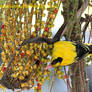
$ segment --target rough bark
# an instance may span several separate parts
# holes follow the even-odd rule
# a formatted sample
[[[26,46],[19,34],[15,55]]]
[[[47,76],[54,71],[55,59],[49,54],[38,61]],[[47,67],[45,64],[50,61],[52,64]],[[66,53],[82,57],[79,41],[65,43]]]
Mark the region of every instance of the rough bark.
[[[71,68],[72,73],[71,77],[72,83],[72,92],[89,92],[89,90],[87,78],[85,70],[85,62],[86,61],[82,60],[81,61],[77,63],[72,65]]]
[[[86,68],[85,65],[85,60],[84,59],[80,61],[79,61],[76,63],[70,66],[71,70],[71,80],[72,88],[72,92],[89,92],[89,90],[87,78],[85,68]],[[71,23],[74,25],[70,27],[72,27],[71,30],[72,30],[70,34],[71,35],[67,37],[71,37],[69,38],[73,41],[80,41],[81,39],[81,34],[80,36],[81,32],[81,26],[77,26],[80,27],[76,30],[75,26],[75,25],[79,24],[77,23],[79,22],[80,25],[80,19],[79,18],[83,12],[84,12],[88,5],[89,0],[85,0],[81,6],[78,10],[77,14],[77,18],[76,19],[79,19],[79,21],[74,20],[76,21],[73,22],[71,19]],[[80,29],[79,32],[74,32],[78,30],[79,29]],[[69,35],[68,33],[67,35]]]
[[[87,81],[86,71],[85,70],[86,67],[85,67],[85,60],[84,59],[80,61],[77,62],[76,64],[71,65],[71,72],[72,72],[71,79],[72,80],[71,83],[72,83],[72,92],[89,92],[88,81]],[[86,0],[86,2],[84,3],[84,6],[82,8],[80,8],[79,12],[78,12],[78,15],[81,15],[81,13],[83,13],[84,10],[85,10],[88,4],[88,2],[89,0]],[[74,37],[76,37],[75,40],[77,39],[78,37],[76,37],[76,33],[75,36],[73,36],[72,40],[74,39]],[[80,29],[81,29],[81,26],[80,26]],[[74,31],[74,30],[73,30]]]

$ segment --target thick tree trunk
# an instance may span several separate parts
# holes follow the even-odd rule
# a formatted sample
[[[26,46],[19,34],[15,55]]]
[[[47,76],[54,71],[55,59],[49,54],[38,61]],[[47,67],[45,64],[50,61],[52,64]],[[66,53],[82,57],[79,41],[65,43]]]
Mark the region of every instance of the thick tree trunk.
[[[72,75],[71,73],[71,78],[72,92],[89,92],[88,82],[87,79],[86,73],[85,69],[86,71],[85,67],[86,69],[85,64],[85,60],[84,59],[80,61],[79,61],[75,64],[71,65],[70,69],[71,67],[71,71]],[[81,38],[81,29],[79,15],[80,17],[83,12],[84,12],[88,5],[89,0],[85,0],[84,2],[83,0],[83,3],[79,8],[77,12],[77,18],[72,21],[72,19],[70,23],[72,24],[70,28],[71,28],[71,31],[72,32],[69,31],[70,29],[68,30],[69,32],[66,33],[69,33],[65,35],[69,38],[69,36],[71,40],[74,41],[82,41],[80,40]],[[70,32],[70,36],[69,35]]]
[[[72,86],[72,92],[89,92],[89,90],[87,78],[85,70],[85,64],[84,60],[82,60],[77,63],[72,65],[71,68],[72,74],[71,79],[72,81],[71,80]]]

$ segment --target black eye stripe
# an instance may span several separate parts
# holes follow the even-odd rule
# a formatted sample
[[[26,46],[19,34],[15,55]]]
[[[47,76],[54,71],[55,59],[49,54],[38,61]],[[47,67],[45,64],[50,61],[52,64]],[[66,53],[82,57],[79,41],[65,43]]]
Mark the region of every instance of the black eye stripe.
[[[61,63],[63,59],[61,57],[57,57],[59,58],[55,59]]]
[[[60,57],[56,58],[58,59],[53,60],[51,64],[53,65],[59,62],[61,63],[63,59]]]

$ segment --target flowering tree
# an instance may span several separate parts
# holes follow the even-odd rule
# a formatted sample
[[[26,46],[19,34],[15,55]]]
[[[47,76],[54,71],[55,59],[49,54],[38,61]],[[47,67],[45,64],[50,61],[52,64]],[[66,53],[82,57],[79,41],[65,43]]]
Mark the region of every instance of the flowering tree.
[[[89,0],[83,0],[85,1],[79,0],[73,0],[75,1],[69,0],[41,0],[24,0],[21,3],[17,0],[9,0],[11,1],[5,3],[5,6],[1,5],[0,14],[0,23],[3,23],[1,27],[2,27],[1,33],[0,36],[0,48],[2,49],[2,53],[1,54],[3,63],[1,64],[0,69],[1,70],[0,74],[1,80],[0,79],[0,84],[6,87],[7,88],[14,90],[15,89],[29,89],[33,87],[34,87],[35,91],[40,92],[41,90],[41,85],[45,82],[43,81],[48,80],[50,79],[51,71],[49,70],[45,70],[45,68],[51,61],[50,57],[52,52],[53,47],[53,43],[60,40],[60,39],[63,35],[67,40],[75,41],[79,41],[82,42],[83,38],[85,42],[85,32],[88,26],[88,24],[92,22],[92,16],[87,14],[85,18],[81,17],[82,13],[84,12],[88,5],[92,6]],[[67,75],[66,71],[65,71],[67,78],[67,83],[68,91],[77,92],[88,92],[88,86],[86,82],[86,77],[84,72],[85,68],[84,60],[82,60],[82,61],[76,64],[70,65],[70,69]],[[54,21],[58,12],[59,8],[62,3],[63,7],[63,11],[61,11],[61,15],[62,14],[64,18],[64,22],[53,38],[52,37],[53,30],[51,29],[54,25]],[[63,78],[63,72],[61,71],[61,67],[58,67],[54,69],[54,78],[57,74],[59,79]],[[72,83],[72,89],[69,82],[68,77],[71,77]],[[80,29],[83,22],[84,24],[85,22],[84,29]],[[71,70],[72,76],[70,73]],[[35,84],[37,84],[36,88]]]

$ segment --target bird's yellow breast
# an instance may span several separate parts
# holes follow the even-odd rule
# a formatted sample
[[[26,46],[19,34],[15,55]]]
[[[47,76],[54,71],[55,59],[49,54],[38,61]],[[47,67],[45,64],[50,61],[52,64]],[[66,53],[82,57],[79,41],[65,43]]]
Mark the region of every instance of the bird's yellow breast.
[[[75,57],[77,56],[75,44],[74,46],[72,42],[64,41],[58,41],[60,42],[56,42],[54,45],[54,47],[52,53],[52,58],[53,60],[59,57],[61,57],[63,59],[60,65],[61,66],[65,66],[71,64],[75,61]]]

